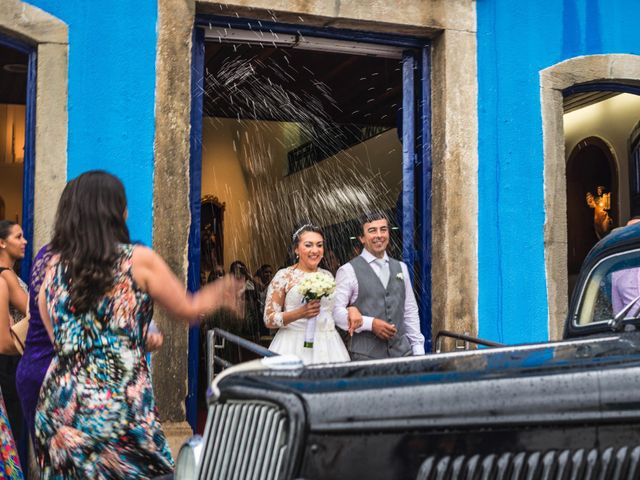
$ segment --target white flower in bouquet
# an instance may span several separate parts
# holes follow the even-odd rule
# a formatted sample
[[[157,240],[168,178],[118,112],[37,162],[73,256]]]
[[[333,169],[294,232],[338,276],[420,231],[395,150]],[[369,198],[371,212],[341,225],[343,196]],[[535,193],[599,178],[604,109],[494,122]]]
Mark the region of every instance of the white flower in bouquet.
[[[313,300],[319,300],[325,297],[329,297],[335,292],[336,284],[332,276],[319,272],[314,272],[306,276],[298,286],[298,290],[303,297],[303,301],[307,302]],[[308,319],[305,333],[304,348],[313,348],[315,335],[316,317]]]
[[[305,301],[316,300],[326,297],[328,297],[334,293],[336,288],[336,284],[333,278],[329,275],[320,272],[317,272],[306,275],[305,277],[299,285],[298,289]]]

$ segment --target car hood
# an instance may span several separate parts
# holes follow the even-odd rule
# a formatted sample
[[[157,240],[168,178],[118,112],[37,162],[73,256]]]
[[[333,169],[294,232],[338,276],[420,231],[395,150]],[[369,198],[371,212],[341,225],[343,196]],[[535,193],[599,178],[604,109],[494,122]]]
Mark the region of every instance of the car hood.
[[[491,421],[522,422],[559,421],[570,417],[581,421],[609,414],[639,416],[640,410],[640,333],[624,333],[585,339],[422,356],[410,358],[311,366],[279,370],[265,367],[260,360],[232,368],[213,383],[214,398],[243,390],[288,393],[303,399],[306,406],[308,420],[313,430],[328,430],[356,428],[403,428],[403,423],[450,426]]]

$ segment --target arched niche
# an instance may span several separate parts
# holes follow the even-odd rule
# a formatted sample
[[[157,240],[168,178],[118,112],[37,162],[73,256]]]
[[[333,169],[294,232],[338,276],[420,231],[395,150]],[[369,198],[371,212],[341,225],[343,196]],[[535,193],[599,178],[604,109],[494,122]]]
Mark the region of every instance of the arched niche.
[[[606,214],[611,221],[610,229],[619,226],[620,217],[619,201],[620,197],[618,165],[612,148],[606,141],[597,137],[588,137],[581,140],[573,149],[568,157],[566,169],[566,178],[567,186],[566,190],[568,246],[567,253],[568,283],[568,296],[572,293],[581,265],[589,251],[603,235],[595,223],[599,221],[598,215],[586,199],[587,194],[598,197],[597,187],[603,187],[603,193],[609,195],[610,204]]]

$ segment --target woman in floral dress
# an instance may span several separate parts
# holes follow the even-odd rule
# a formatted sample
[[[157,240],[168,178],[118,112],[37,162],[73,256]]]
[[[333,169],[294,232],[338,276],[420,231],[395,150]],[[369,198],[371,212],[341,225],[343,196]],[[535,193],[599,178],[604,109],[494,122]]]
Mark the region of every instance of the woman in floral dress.
[[[154,299],[177,318],[188,320],[197,319],[219,307],[235,307],[237,285],[233,279],[226,278],[208,285],[195,294],[188,294],[160,257],[148,248],[131,245],[126,224],[126,199],[122,182],[106,172],[93,171],[82,174],[65,187],[73,189],[71,205],[64,212],[58,210],[51,247],[54,253],[39,295],[39,311],[52,339],[55,354],[41,389],[35,421],[37,455],[43,479],[87,478],[94,479],[142,479],[172,473],[173,461],[158,419],[144,347],[144,337],[152,315]]]

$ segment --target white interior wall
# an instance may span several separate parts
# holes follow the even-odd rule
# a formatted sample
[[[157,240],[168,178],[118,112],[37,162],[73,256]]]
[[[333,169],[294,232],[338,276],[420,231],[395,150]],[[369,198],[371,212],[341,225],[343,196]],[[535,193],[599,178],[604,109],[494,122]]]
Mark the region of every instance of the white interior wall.
[[[361,212],[376,208],[392,208],[401,192],[402,182],[402,148],[395,129],[390,130],[342,152],[300,172],[286,176],[287,152],[299,144],[295,124],[281,122],[247,121],[213,118],[207,118],[203,123],[202,195],[213,195],[226,204],[224,231],[224,257],[226,270],[233,259],[243,260],[254,271],[261,263],[269,263],[277,267],[285,263],[293,226],[301,219],[307,217],[324,226],[342,222],[358,216]]]
[[[226,121],[213,123],[205,120],[203,124],[202,149],[202,195],[212,195],[218,197],[219,201],[225,204],[223,229],[224,241],[224,267],[227,272],[231,262],[235,260],[248,261],[248,251],[245,247],[248,240],[248,230],[247,225],[243,220],[243,210],[248,203],[249,197],[246,180],[238,159],[237,151],[234,147],[234,137],[235,133],[233,122]]]
[[[25,134],[25,105],[0,104],[0,194],[5,204],[5,218],[20,222],[22,217],[22,190],[23,182]]]
[[[21,222],[22,214],[22,197],[23,175],[23,164],[0,164],[0,195],[3,199],[5,203],[5,219]]]

